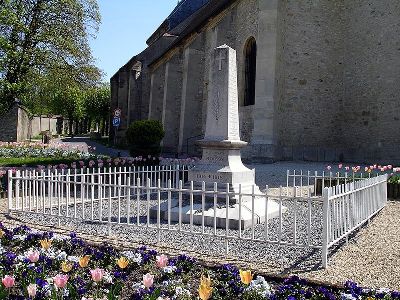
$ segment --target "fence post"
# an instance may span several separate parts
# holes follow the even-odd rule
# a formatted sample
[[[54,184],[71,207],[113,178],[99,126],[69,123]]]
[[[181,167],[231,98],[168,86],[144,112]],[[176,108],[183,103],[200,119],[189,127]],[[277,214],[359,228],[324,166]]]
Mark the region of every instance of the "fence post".
[[[9,215],[10,215],[11,211],[12,203],[13,187],[12,170],[8,170],[8,202],[6,214]]]
[[[15,184],[15,202],[16,204],[15,206],[18,210],[20,207],[19,208],[20,185],[20,180],[19,178],[21,177],[20,172],[18,169],[15,174],[16,179]],[[23,212],[23,208],[22,206],[22,210]]]
[[[329,206],[330,208],[329,201],[329,188],[324,188],[322,192],[323,194],[322,198],[323,200],[323,218],[322,249],[322,266],[324,269],[327,268],[328,264],[328,255],[329,233],[329,225],[330,211]]]

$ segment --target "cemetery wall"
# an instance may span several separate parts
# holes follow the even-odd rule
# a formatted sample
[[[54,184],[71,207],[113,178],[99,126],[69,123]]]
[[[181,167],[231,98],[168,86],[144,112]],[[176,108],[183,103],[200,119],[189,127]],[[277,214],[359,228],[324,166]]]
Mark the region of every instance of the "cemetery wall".
[[[27,111],[23,107],[18,105],[14,105],[9,111],[4,114],[0,116],[0,141],[8,142],[23,141],[29,138],[29,134],[30,124],[29,117]]]
[[[18,119],[18,112],[19,108],[16,104],[14,107],[3,115],[0,116],[0,141],[8,142],[11,141],[16,141],[17,139],[17,135],[18,125],[17,127]]]
[[[29,118],[28,111],[23,107],[19,107],[18,111],[17,130],[17,141],[24,141],[28,139],[29,139],[30,135],[31,127],[31,121]]]

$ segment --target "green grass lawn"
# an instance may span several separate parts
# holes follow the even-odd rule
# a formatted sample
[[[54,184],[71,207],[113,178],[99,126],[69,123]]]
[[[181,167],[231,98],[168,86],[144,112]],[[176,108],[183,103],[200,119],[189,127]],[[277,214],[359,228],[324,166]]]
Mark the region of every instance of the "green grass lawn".
[[[5,167],[17,167],[25,165],[30,166],[47,165],[68,164],[72,163],[73,162],[78,160],[76,159],[71,158],[67,158],[37,157],[32,157],[12,158],[8,158],[0,157],[0,166]]]

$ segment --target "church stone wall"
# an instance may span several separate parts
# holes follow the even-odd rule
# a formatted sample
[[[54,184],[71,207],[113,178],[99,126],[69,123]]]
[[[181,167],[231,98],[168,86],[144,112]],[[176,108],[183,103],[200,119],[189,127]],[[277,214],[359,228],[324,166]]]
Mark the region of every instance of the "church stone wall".
[[[202,137],[203,130],[202,124],[203,120],[203,115],[202,111],[204,98],[203,94],[204,88],[204,73],[205,65],[204,60],[205,34],[201,33],[194,38],[195,39],[185,46],[183,57],[183,69],[182,92],[179,135],[179,153],[187,153],[190,155],[197,155],[197,147],[194,142]]]
[[[226,44],[237,51],[238,88],[241,137],[251,145],[243,150],[243,157],[255,160],[262,158],[321,161],[342,160],[359,160],[372,161],[376,159],[400,162],[399,146],[400,107],[399,103],[400,85],[400,2],[396,0],[371,1],[367,0],[338,1],[326,0],[311,1],[285,0],[237,0],[218,15],[214,16],[179,44],[153,65],[147,67],[163,48],[152,46],[137,58],[144,65],[140,78],[131,89],[131,105],[140,106],[140,115],[133,107],[132,119],[157,119],[165,122],[167,134],[165,146],[180,153],[186,152],[186,143],[189,138],[204,133],[210,82],[210,67],[211,55],[216,47]],[[244,47],[248,38],[254,36],[258,46],[256,92],[256,106],[242,107],[244,95]],[[128,96],[126,87],[121,88],[120,79],[125,80],[123,68],[112,81],[112,106],[121,104]],[[160,43],[170,43],[169,38],[164,41],[161,37]]]
[[[181,53],[178,53],[171,58],[166,64],[165,69],[165,77],[163,101],[162,120],[165,130],[165,136],[163,140],[163,151],[169,153],[175,153],[178,151],[179,139],[179,126],[181,109],[182,87],[182,82],[183,78],[182,73],[182,60]]]
[[[365,0],[345,1],[344,13],[347,21],[345,30],[346,34],[345,39],[344,89],[345,97],[343,104],[343,110],[347,112],[343,117],[343,137],[346,147],[343,155],[346,160],[363,159],[371,161],[376,160],[393,163],[400,162],[400,150],[399,146],[400,134],[398,130],[400,125],[400,1],[394,0],[369,1]]]
[[[283,159],[328,160],[335,159],[337,155],[336,149],[341,146],[342,136],[341,128],[342,120],[341,116],[343,97],[343,86],[342,82],[344,58],[342,27],[342,7],[339,1],[321,0],[317,2],[313,1],[305,1],[290,0],[280,1],[278,16],[280,20],[278,31],[280,36],[277,56],[279,61],[278,70],[278,103],[276,115],[278,126],[278,137]]]
[[[165,72],[165,64],[163,64],[156,69],[152,71],[151,80],[150,102],[149,109],[149,119],[157,120],[162,121],[163,100],[164,96]]]

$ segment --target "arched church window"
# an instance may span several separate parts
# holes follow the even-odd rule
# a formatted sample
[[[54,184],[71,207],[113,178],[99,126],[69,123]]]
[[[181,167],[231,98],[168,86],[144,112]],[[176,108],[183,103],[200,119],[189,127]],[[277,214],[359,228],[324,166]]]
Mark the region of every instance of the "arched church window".
[[[257,46],[255,37],[250,37],[245,46],[244,52],[245,56],[245,86],[244,99],[243,106],[255,105],[255,94],[256,72]]]

